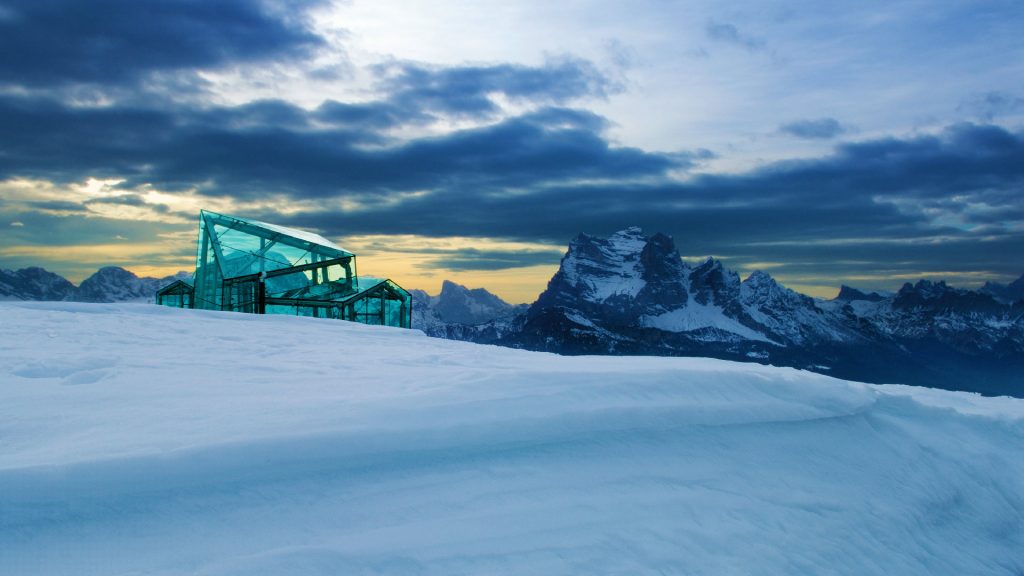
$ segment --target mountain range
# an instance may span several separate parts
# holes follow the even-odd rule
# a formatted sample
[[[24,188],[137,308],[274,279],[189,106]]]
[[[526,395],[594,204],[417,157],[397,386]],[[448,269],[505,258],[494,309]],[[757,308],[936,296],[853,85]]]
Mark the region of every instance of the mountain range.
[[[76,286],[62,276],[38,267],[30,267],[17,270],[0,269],[0,300],[80,301],[85,302],[112,302],[153,301],[157,290],[177,279],[188,279],[192,277],[192,273],[182,272],[164,278],[140,277],[123,268],[111,266],[102,268]]]
[[[605,238],[581,234],[572,241],[556,273],[533,305],[510,305],[483,288],[470,289],[446,280],[437,296],[413,289],[413,325],[431,336],[563,354],[701,356],[794,367],[865,382],[911,384],[1000,395],[1024,396],[1024,276],[1009,284],[988,283],[974,291],[925,280],[906,284],[895,293],[864,292],[844,285],[834,300],[817,300],[784,287],[764,271],[755,271],[744,280],[714,257],[693,265],[684,261],[670,237],[659,233],[649,237],[634,226]],[[191,277],[186,271],[164,278],[141,278],[122,268],[105,266],[76,287],[61,276],[40,268],[0,271],[0,299],[88,301],[92,302],[151,301],[156,290],[176,279]]]
[[[671,238],[660,233],[647,237],[639,228],[629,228],[606,238],[582,234],[573,240],[546,290],[528,307],[495,306],[493,294],[451,286],[435,300],[420,293],[416,324],[431,335],[564,354],[702,356],[795,367],[849,379],[880,383],[900,383],[979,392],[990,395],[1024,395],[1024,278],[1007,285],[989,283],[977,291],[926,280],[906,284],[896,293],[867,293],[844,285],[834,300],[817,300],[784,287],[764,271],[755,271],[744,280],[713,257],[693,266],[683,261]],[[497,315],[486,322],[480,314],[470,322],[460,322],[454,314],[434,312],[447,293],[484,297]]]

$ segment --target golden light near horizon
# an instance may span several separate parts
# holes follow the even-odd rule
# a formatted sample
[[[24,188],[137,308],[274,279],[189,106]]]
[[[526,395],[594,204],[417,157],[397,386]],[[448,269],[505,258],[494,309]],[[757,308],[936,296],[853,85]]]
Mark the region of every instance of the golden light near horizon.
[[[473,288],[486,288],[510,303],[526,303],[533,302],[558,268],[558,262],[566,247],[532,242],[502,241],[498,239],[459,237],[431,237],[412,235],[361,235],[339,238],[339,245],[357,254],[359,273],[371,276],[389,277],[405,287],[424,290],[431,294],[438,294],[445,279]],[[459,257],[467,251],[475,256],[492,253],[540,255],[551,260],[551,264],[516,266],[510,261],[507,266],[494,269],[459,269],[443,266],[445,258]],[[468,267],[474,266],[471,260],[466,263]]]
[[[159,233],[154,241],[144,242],[129,241],[126,237],[114,236],[111,242],[52,245],[16,245],[0,247],[0,259],[16,258],[29,259],[43,267],[57,270],[70,281],[77,284],[103,266],[120,266],[140,276],[164,277],[182,271],[192,271],[195,264],[194,248],[196,232],[190,231]]]

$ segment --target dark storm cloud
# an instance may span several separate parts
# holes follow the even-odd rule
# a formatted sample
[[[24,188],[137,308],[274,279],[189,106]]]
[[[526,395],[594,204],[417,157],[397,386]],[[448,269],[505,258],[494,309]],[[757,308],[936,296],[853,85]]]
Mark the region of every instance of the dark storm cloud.
[[[513,101],[525,101],[537,103],[560,104],[582,97],[604,97],[609,93],[621,89],[589,62],[573,58],[561,58],[537,67],[508,64],[487,66],[431,67],[405,62],[396,62],[377,67],[377,71],[382,77],[381,86],[390,95],[390,102],[403,110],[437,112],[455,116],[486,117],[495,114],[501,110],[491,97],[498,92]]]
[[[52,100],[0,97],[0,145],[6,153],[0,157],[0,179],[21,176],[64,182],[81,180],[89,176],[127,178],[124,188],[145,184],[171,190],[198,186],[200,193],[251,198],[272,195],[312,198],[342,194],[371,197],[391,192],[455,188],[502,191],[514,187],[583,179],[624,179],[661,176],[669,169],[685,168],[702,156],[668,156],[612,146],[601,136],[605,121],[590,112],[547,108],[490,125],[417,140],[391,147],[367,149],[363,146],[375,133],[338,127],[310,129],[307,116],[322,114],[322,109],[310,113],[281,102],[260,103],[227,109],[152,109],[128,107],[72,108]]]
[[[74,105],[54,97],[17,96],[10,90],[0,97],[0,179],[44,179],[59,185],[94,178],[122,179],[122,195],[90,202],[142,206],[141,186],[261,203],[348,199],[360,208],[256,215],[266,220],[318,229],[331,236],[390,233],[504,238],[561,244],[581,230],[604,235],[633,224],[675,235],[683,254],[731,255],[738,261],[865,261],[898,258],[909,266],[931,269],[953,257],[990,268],[1017,258],[1023,224],[1024,140],[1021,134],[990,125],[958,124],[938,134],[840,144],[826,157],[776,163],[741,174],[698,175],[682,181],[675,178],[713,156],[706,150],[660,153],[613,145],[607,135],[608,121],[593,113],[567,106],[579,99],[604,97],[620,88],[587,61],[563,57],[535,67],[506,64],[441,68],[400,61],[378,67],[378,98],[359,103],[327,101],[310,111],[276,99],[229,106],[130,97],[100,106]],[[280,4],[155,2],[146,4],[101,0],[69,31],[66,16],[88,10],[74,3],[46,2],[13,6],[0,28],[0,47],[9,56],[0,63],[0,82],[28,87],[92,83],[130,87],[151,75],[307,56],[322,44],[300,21],[286,18]],[[437,255],[439,265],[458,270],[497,269],[558,261],[550,253],[463,252]],[[404,141],[395,140],[393,129],[432,123],[440,119],[470,119],[490,124]],[[52,212],[81,212],[89,203],[49,202],[17,216],[19,235],[40,236],[40,219]],[[803,138],[834,138],[845,128],[833,118],[784,123],[779,130]],[[767,49],[763,41],[740,32],[733,24],[710,22],[706,31],[710,38],[754,51]],[[69,217],[51,236],[65,243],[79,242],[85,226],[96,223]],[[994,116],[1018,106],[1012,97],[986,95],[981,101]],[[517,103],[531,111],[508,117],[502,101]]]
[[[323,40],[309,30],[301,16],[304,10],[318,2],[293,0],[282,1],[222,0],[203,2],[184,0],[89,0],[18,0],[5,3],[5,16],[0,22],[0,83],[37,87],[76,83],[107,84],[131,83],[151,73],[216,68],[232,64],[307,57],[324,44]]]
[[[87,208],[82,204],[74,202],[57,200],[55,201],[29,201],[25,205],[37,210],[51,212],[86,212]]]
[[[85,202],[81,206],[86,209],[88,206],[104,204],[109,205],[116,205],[136,207],[140,208],[144,207],[161,214],[167,214],[171,212],[170,207],[164,204],[156,204],[147,202],[141,195],[129,193],[113,196],[91,199]]]
[[[796,162],[782,162],[739,175],[701,175],[681,184],[673,182],[536,185],[524,193],[482,193],[479,189],[445,186],[399,204],[354,212],[312,212],[283,217],[290,224],[320,229],[331,235],[367,233],[412,233],[430,235],[494,236],[562,244],[580,230],[604,235],[633,224],[674,235],[683,254],[725,254],[738,264],[767,260],[834,260],[896,263],[917,270],[943,270],[955,267],[990,270],[1019,274],[1019,249],[1024,247],[1024,218],[1024,136],[994,126],[962,124],[936,135],[883,139],[840,145],[830,157]]]
[[[316,120],[328,124],[362,128],[371,131],[384,130],[405,124],[417,124],[429,121],[433,117],[416,108],[410,109],[401,107],[390,102],[383,101],[363,103],[345,103],[329,100],[321,104],[312,115]]]
[[[388,141],[376,131],[406,120],[390,100],[353,105],[329,102],[310,112],[276,100],[235,107],[69,107],[57,101],[0,96],[0,178],[29,177],[69,183],[91,177],[125,178],[125,191],[146,183],[164,191],[196,187],[201,194],[234,196],[237,200],[343,198],[358,200],[362,209],[287,216],[293,224],[321,229],[332,235],[372,233],[485,236],[561,242],[581,230],[604,234],[632,224],[676,234],[700,253],[723,253],[746,243],[785,241],[819,242],[835,238],[916,238],[944,225],[950,238],[1003,233],[1009,224],[1020,221],[1024,175],[1024,143],[1020,134],[992,125],[960,124],[937,134],[839,144],[830,156],[810,160],[779,162],[744,174],[696,176],[685,182],[671,180],[670,171],[691,168],[711,155],[706,151],[666,154],[612,146],[604,135],[608,122],[588,111],[549,107],[484,126],[387,146],[365,146]],[[415,192],[417,196],[396,200],[394,192]]]
[[[842,125],[834,118],[821,118],[819,119],[806,119],[794,121],[784,124],[779,127],[780,132],[801,138],[810,139],[832,139],[847,132],[847,128]]]

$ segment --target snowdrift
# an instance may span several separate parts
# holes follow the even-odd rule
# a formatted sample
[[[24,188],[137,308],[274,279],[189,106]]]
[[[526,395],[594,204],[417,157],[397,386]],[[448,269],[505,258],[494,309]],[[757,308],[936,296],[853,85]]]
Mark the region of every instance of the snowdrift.
[[[414,331],[311,319],[167,309],[154,306],[57,303],[0,303],[0,574],[453,574],[654,573],[681,574],[1024,574],[1024,401],[897,386],[869,386],[791,369],[690,358],[566,357],[428,338]]]

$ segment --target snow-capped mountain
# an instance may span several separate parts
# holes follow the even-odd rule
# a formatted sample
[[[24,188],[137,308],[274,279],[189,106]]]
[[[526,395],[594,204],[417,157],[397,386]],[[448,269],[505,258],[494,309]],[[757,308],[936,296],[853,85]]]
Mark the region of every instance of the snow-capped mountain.
[[[858,304],[855,314],[880,333],[897,339],[914,341],[935,340],[949,347],[968,354],[1001,356],[1024,351],[1024,303],[1005,305],[986,293],[950,287],[944,282],[922,280],[914,284],[906,283],[893,297],[870,302],[853,301],[849,304]]]
[[[671,238],[660,233],[647,238],[639,228],[630,228],[605,239],[582,234],[574,239],[547,289],[529,309],[520,344],[526,347],[573,353],[682,353],[708,347],[746,357],[763,357],[762,344],[782,348],[799,346],[817,337],[845,341],[857,338],[845,317],[818,309],[814,300],[782,287],[765,272],[756,272],[744,281],[714,257],[692,267],[683,262]],[[758,343],[757,349],[739,349],[735,345],[750,342]]]
[[[437,317],[428,334],[568,354],[627,354],[705,356],[794,366],[858,380],[920,384],[990,393],[1024,394],[1024,302],[1010,306],[983,292],[964,290],[926,281],[906,285],[896,294],[865,293],[845,286],[834,301],[818,301],[784,287],[764,271],[756,271],[744,280],[713,257],[692,266],[682,260],[671,238],[660,233],[647,238],[639,228],[629,228],[605,238],[582,234],[574,239],[547,288],[522,316],[501,319],[501,330],[478,330]]]
[[[191,274],[184,272],[163,278],[139,277],[129,271],[119,267],[103,267],[82,282],[74,299],[78,301],[95,302],[152,301],[157,290],[167,285],[175,280],[191,278]]]
[[[77,287],[60,275],[35,267],[13,270],[0,270],[0,299],[15,300],[26,300],[108,302],[153,301],[156,291],[177,279],[188,279],[192,277],[192,273],[182,272],[164,278],[140,277],[129,271],[119,267],[104,267],[86,279]]]
[[[497,296],[482,288],[470,289],[450,281],[444,280],[440,294],[436,297],[431,299],[431,308],[441,320],[447,323],[456,323],[473,325],[487,322],[494,319],[511,315],[520,308],[507,303]]]
[[[29,267],[17,270],[0,269],[0,300],[27,300],[56,301],[67,300],[76,293],[76,288],[73,284],[61,276],[38,267]]]
[[[857,301],[868,301],[872,302],[884,300],[887,296],[876,292],[867,293],[852,287],[846,285],[842,285],[838,294],[834,299],[836,301],[846,302]]]

